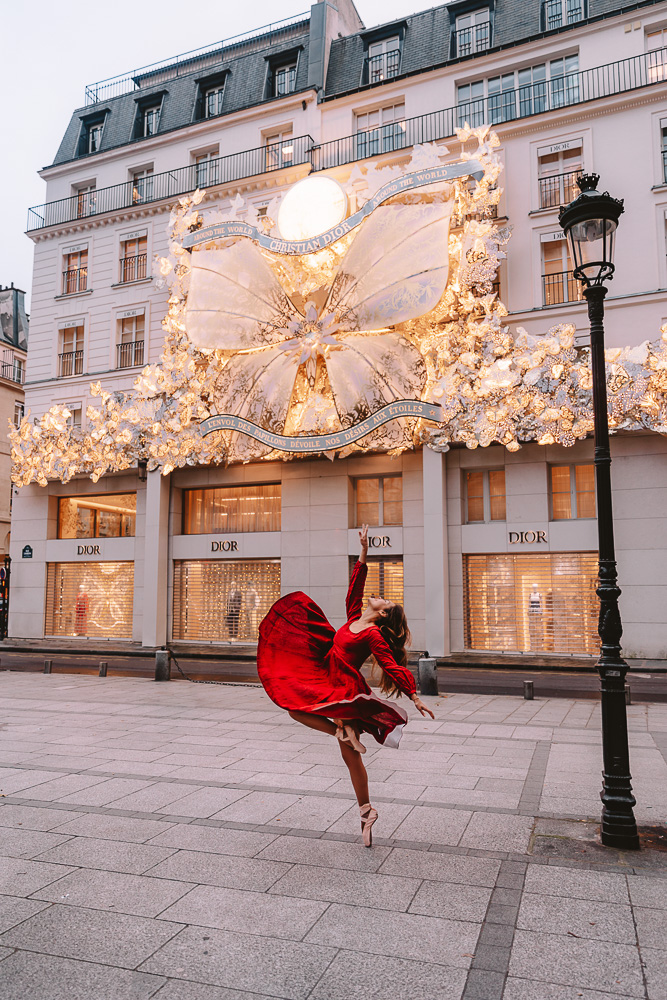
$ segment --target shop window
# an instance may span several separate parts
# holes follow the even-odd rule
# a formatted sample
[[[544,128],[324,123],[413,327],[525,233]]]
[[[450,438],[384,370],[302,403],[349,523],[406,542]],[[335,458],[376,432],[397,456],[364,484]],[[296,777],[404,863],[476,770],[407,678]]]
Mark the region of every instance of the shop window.
[[[595,518],[596,514],[594,465],[584,465],[550,466],[551,497],[551,512],[553,520]]]
[[[130,537],[135,535],[136,507],[136,494],[108,494],[98,496],[86,495],[59,498],[58,507],[58,538],[85,538]]]
[[[406,145],[406,134],[405,107],[404,103],[398,103],[356,115],[356,126],[357,158],[369,157],[402,148]]]
[[[143,312],[137,315],[121,317],[118,321],[118,335],[116,364],[118,369],[144,365],[144,350],[145,316]]]
[[[538,169],[539,209],[554,208],[568,204],[580,193],[576,182],[583,172],[583,161],[581,140],[572,143],[562,144],[560,148],[547,147],[542,151],[538,151]],[[566,144],[572,148],[561,148]]]
[[[265,137],[266,156],[266,170],[278,169],[285,166],[291,166],[294,160],[294,147],[292,127],[270,134]]]
[[[494,470],[484,470],[466,471],[465,479],[466,523],[481,523],[495,521],[505,521],[506,514],[505,469],[496,469]]]
[[[367,557],[367,563],[368,569],[366,582],[364,587],[363,602],[364,606],[370,596],[380,597],[402,605],[404,601],[404,585],[403,562],[402,558],[382,557]],[[351,569],[356,560],[350,559]]]
[[[488,7],[457,16],[455,34],[455,55],[460,58],[469,55],[486,51],[490,46],[491,40],[491,24],[490,11]]]
[[[597,624],[599,604],[596,594],[598,571],[597,553],[510,554],[464,555],[464,640],[466,649],[583,655],[594,655],[599,647]]]
[[[88,290],[88,249],[84,248],[77,251],[63,253],[62,290],[62,295],[74,294]]]
[[[136,205],[154,200],[154,174],[153,167],[151,166],[133,173],[131,182],[132,192],[132,203]]]
[[[541,238],[542,276],[542,305],[550,306],[583,300],[582,284],[574,278],[572,271],[573,266],[568,244],[561,231],[551,234],[543,234]]]
[[[355,492],[355,525],[367,524],[374,527],[379,526],[399,525],[403,523],[402,496],[402,476],[384,476],[383,477],[363,478],[356,479],[354,484]]]
[[[217,642],[256,641],[258,637],[258,626],[272,605],[280,596],[280,560],[189,560],[174,562],[173,640]]]
[[[279,531],[281,526],[281,484],[258,484],[254,485],[184,490],[183,534],[208,534],[269,531]]]
[[[64,328],[60,332],[60,352],[58,358],[58,377],[67,377],[83,374],[84,334],[83,324]]]
[[[147,274],[147,235],[142,235],[121,240],[120,249],[120,269],[119,280],[121,284],[145,279]]]
[[[134,576],[134,564],[130,562],[100,562],[78,563],[47,563],[47,577],[45,631],[46,636],[100,637],[120,639],[132,639]]]

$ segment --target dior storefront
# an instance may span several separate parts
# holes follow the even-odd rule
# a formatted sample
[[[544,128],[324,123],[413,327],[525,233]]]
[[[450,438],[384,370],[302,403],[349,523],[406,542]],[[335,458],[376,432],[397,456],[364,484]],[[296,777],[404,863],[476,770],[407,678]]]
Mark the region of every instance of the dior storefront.
[[[82,478],[68,486],[26,487],[14,523],[14,557],[10,633],[15,638],[67,638],[87,644],[111,640],[156,645],[164,643],[254,644],[260,620],[282,592],[306,590],[336,625],[342,623],[348,573],[358,550],[357,525],[371,524],[370,570],[366,590],[405,604],[416,649],[440,655],[467,650],[535,656],[594,656],[597,649],[597,572],[595,500],[591,441],[568,450],[528,445],[513,455],[500,448],[407,453],[396,459],[370,455],[334,461],[309,460],[178,471],[166,478],[152,472],[144,485],[133,476],[106,477],[95,486]],[[626,655],[631,657],[667,659],[667,586],[663,569],[667,559],[667,448],[661,437],[646,434],[614,438],[614,501]]]

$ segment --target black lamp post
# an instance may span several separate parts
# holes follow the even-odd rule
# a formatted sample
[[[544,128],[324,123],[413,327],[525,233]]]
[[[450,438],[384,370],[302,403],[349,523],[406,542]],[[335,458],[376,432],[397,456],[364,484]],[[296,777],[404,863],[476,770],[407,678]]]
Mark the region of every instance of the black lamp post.
[[[639,849],[639,841],[633,810],[636,801],[631,790],[625,690],[625,680],[628,667],[621,655],[622,626],[618,603],[621,591],[618,587],[614,540],[610,469],[611,463],[609,439],[603,320],[607,288],[604,282],[612,278],[614,271],[613,255],[615,230],[623,210],[623,201],[597,191],[598,174],[586,174],[577,180],[581,193],[572,203],[560,209],[559,222],[569,242],[574,263],[573,276],[584,284],[583,292],[587,300],[590,325],[597,513],[599,560],[599,587],[600,610],[598,629],[601,641],[601,653],[596,666],[601,680],[603,771],[601,840],[603,844],[622,849]]]

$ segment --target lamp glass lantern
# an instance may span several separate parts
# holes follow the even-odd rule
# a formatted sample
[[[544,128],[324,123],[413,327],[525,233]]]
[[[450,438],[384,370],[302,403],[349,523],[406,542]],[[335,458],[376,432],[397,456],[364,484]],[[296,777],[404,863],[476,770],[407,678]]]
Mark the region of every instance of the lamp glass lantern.
[[[583,174],[577,181],[580,191],[579,196],[567,206],[560,209],[559,222],[567,237],[572,255],[574,277],[589,286],[599,285],[612,278],[614,271],[614,252],[615,234],[620,216],[624,211],[623,200],[615,199],[606,192],[602,193],[597,190],[599,174]]]

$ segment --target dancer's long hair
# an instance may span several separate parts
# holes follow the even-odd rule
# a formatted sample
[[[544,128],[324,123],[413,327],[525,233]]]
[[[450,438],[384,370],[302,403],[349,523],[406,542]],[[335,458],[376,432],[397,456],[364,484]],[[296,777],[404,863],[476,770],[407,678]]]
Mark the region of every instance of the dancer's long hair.
[[[389,646],[396,662],[402,666],[406,667],[408,662],[406,648],[410,644],[411,635],[404,609],[401,605],[395,604],[387,610],[386,614],[379,618],[376,623],[383,637]],[[393,679],[377,664],[378,669],[381,675],[379,686],[382,694],[400,697],[402,692]]]

